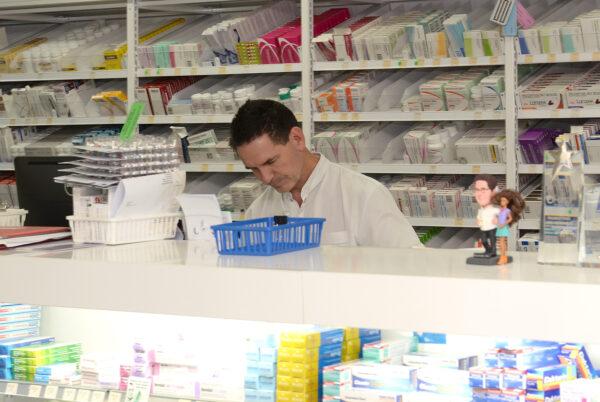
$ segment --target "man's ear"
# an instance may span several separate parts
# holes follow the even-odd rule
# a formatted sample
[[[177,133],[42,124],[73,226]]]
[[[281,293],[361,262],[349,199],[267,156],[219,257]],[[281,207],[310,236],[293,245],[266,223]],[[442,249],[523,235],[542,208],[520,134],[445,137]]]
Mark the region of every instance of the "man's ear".
[[[296,148],[302,149],[306,147],[304,134],[303,133],[301,128],[296,126],[290,130],[289,139]]]

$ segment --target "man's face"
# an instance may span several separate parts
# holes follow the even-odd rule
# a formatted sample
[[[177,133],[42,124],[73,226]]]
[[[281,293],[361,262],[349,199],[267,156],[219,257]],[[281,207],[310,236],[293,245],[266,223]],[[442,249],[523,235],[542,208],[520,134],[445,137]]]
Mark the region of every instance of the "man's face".
[[[490,204],[493,194],[493,189],[489,188],[487,181],[483,180],[476,180],[474,188],[476,200],[480,207],[484,207]]]
[[[275,144],[267,134],[263,134],[252,141],[237,148],[237,152],[246,167],[252,171],[256,177],[264,183],[271,186],[280,193],[285,192],[290,192],[300,180],[304,161],[302,152],[305,148],[304,141],[304,137],[300,128],[295,127],[291,130],[287,144]]]

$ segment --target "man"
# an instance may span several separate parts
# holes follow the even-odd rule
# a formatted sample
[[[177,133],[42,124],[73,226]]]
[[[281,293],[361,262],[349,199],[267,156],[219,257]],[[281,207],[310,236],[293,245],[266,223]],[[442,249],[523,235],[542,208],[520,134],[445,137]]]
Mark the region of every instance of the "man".
[[[388,247],[411,247],[420,245],[418,237],[398,208],[388,190],[377,181],[328,161],[325,157],[310,152],[306,147],[304,135],[293,113],[281,103],[268,100],[250,100],[240,108],[232,122],[230,145],[237,153],[247,168],[251,170],[258,179],[270,186],[246,211],[247,219],[278,215],[286,215],[296,217],[321,217],[326,219],[323,231],[322,244],[331,244]]]
[[[477,223],[480,228],[480,238],[486,252],[480,256],[491,258],[496,256],[496,239],[497,219],[500,209],[492,203],[493,198],[497,190],[497,179],[491,175],[484,174],[475,176],[474,183],[475,198],[480,208],[477,217]]]

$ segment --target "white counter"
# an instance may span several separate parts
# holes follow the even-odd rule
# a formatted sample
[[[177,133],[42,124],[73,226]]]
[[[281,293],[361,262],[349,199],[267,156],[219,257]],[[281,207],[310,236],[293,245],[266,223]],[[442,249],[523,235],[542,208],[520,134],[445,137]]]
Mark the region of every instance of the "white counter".
[[[597,318],[597,308],[600,304],[600,270],[537,265],[534,254],[514,253],[515,263],[504,267],[479,267],[466,265],[465,260],[472,252],[461,250],[411,250],[335,247],[327,246],[321,248],[271,257],[225,257],[217,255],[211,243],[172,241],[162,241],[119,246],[100,246],[57,252],[0,254],[0,301],[56,306],[201,316],[276,322],[358,326],[490,336],[510,336],[600,343],[600,322]]]

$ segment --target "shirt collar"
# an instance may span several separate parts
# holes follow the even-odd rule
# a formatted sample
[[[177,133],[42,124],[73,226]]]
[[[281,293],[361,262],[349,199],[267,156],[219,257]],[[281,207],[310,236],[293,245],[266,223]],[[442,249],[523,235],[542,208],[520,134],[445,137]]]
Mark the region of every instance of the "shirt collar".
[[[301,197],[304,202],[310,194],[322,181],[325,176],[327,169],[331,163],[327,158],[319,154],[315,154],[319,156],[319,160],[309,177],[304,185],[301,190]],[[287,192],[289,193],[285,193],[285,197],[292,202],[293,199],[291,193]]]

